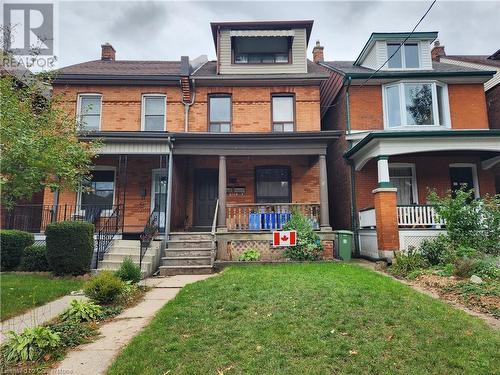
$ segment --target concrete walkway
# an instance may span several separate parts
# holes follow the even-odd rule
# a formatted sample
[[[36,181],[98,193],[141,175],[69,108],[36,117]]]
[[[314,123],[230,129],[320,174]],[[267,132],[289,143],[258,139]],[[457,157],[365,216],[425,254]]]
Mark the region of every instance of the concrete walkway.
[[[68,353],[67,357],[51,372],[52,374],[93,375],[105,374],[108,368],[119,353],[137,334],[147,326],[160,308],[166,303],[175,297],[181,288],[190,283],[205,279],[213,275],[179,275],[165,278],[154,278],[146,279],[144,284],[153,288],[145,296],[143,301],[137,305],[126,310],[110,322],[100,327],[100,337],[94,342],[83,345]]]
[[[25,313],[6,320],[0,323],[0,343],[3,343],[7,336],[7,332],[12,331],[20,334],[25,328],[32,327],[48,322],[56,317],[69,307],[71,301],[75,299],[81,300],[82,299],[87,299],[81,294],[76,294],[74,295],[67,295],[39,307],[32,309]]]

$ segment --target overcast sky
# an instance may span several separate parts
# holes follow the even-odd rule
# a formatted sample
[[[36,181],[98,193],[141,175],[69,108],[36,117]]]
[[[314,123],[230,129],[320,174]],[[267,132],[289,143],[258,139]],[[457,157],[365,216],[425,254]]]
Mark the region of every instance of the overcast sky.
[[[100,58],[100,45],[105,42],[111,43],[117,51],[117,59],[138,60],[178,60],[181,55],[189,55],[191,59],[205,53],[211,59],[215,59],[215,51],[209,25],[210,21],[237,21],[313,19],[314,23],[309,48],[309,58],[315,41],[319,39],[325,48],[325,60],[352,60],[356,58],[372,31],[410,31],[430,5],[431,1],[367,2],[354,1],[302,2],[255,2],[233,1],[218,2],[210,1],[199,2],[145,1],[68,1],[59,3],[59,67]],[[445,45],[447,54],[490,54],[500,48],[500,1],[480,2],[476,1],[456,2],[439,0],[416,31],[439,31],[439,40]]]

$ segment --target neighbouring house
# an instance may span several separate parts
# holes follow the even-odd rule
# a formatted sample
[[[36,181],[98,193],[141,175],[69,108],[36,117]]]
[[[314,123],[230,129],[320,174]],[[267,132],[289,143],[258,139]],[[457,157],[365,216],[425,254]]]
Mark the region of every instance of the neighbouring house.
[[[243,251],[252,248],[259,250],[264,260],[279,259],[283,251],[271,248],[272,230],[279,229],[288,220],[293,209],[298,209],[311,219],[324,245],[324,255],[331,259],[333,250],[333,233],[329,221],[327,166],[326,156],[328,147],[336,140],[341,132],[337,130],[321,130],[320,99],[320,84],[330,77],[328,70],[308,60],[306,54],[313,21],[272,22],[223,22],[210,24],[218,61],[192,60],[184,56],[178,61],[126,61],[116,59],[116,50],[109,44],[102,45],[101,59],[61,68],[54,82],[54,93],[64,95],[68,112],[80,119],[83,125],[82,139],[102,139],[102,144],[88,188],[78,192],[45,192],[41,218],[33,228],[30,212],[34,207],[15,207],[12,220],[25,228],[42,234],[47,222],[63,220],[88,220],[96,225],[96,268],[116,268],[124,257],[131,255],[141,263],[146,274],[153,272],[158,264],[162,274],[209,272],[215,260],[236,260]],[[141,245],[140,239],[159,239],[148,248]]]
[[[330,78],[321,85],[321,113],[323,130],[341,130],[344,134],[329,148],[328,159],[330,210],[333,228],[351,228],[355,231],[359,255],[375,259],[391,257],[394,251],[419,245],[423,239],[435,236],[443,231],[443,223],[437,220],[433,207],[427,205],[427,193],[430,188],[441,194],[465,186],[474,190],[475,197],[498,193],[498,166],[500,162],[500,131],[489,124],[484,84],[492,79],[496,69],[485,70],[465,65],[459,65],[431,60],[431,44],[437,37],[437,31],[408,33],[373,33],[362,49],[355,61],[323,61],[322,47],[318,45],[315,62],[331,71]]]

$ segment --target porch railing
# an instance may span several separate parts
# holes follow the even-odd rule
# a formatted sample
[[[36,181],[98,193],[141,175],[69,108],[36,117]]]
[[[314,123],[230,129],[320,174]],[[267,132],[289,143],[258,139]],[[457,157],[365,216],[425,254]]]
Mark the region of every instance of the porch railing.
[[[429,227],[438,229],[445,225],[445,223],[443,219],[438,218],[435,207],[430,205],[401,205],[397,207],[398,219],[398,226],[408,228],[429,228]]]
[[[95,246],[96,250],[96,256],[95,269],[98,269],[99,262],[103,260],[104,254],[109,250],[114,239],[116,235],[121,227],[121,219],[123,219],[122,211],[122,206],[118,205],[112,212],[109,216],[105,217],[104,221],[98,229],[97,233]]]
[[[211,266],[213,267],[216,255],[216,230],[218,213],[219,205],[219,201],[217,198],[214,212],[214,216],[212,224],[211,233],[212,242],[211,245]]]
[[[282,229],[283,225],[290,220],[293,210],[298,210],[305,216],[310,219],[315,229],[319,229],[320,206],[319,203],[263,203],[261,204],[227,204],[227,216],[226,220],[227,229],[233,231],[251,231],[274,230]]]
[[[157,210],[153,210],[149,216],[144,228],[140,236],[140,247],[139,262],[139,266],[142,270],[142,262],[145,254],[151,243],[158,235],[160,230],[159,221],[159,215]]]
[[[105,205],[99,204],[77,205],[64,204],[58,205],[43,205],[15,205],[11,210],[2,209],[2,229],[16,229],[36,233],[43,233],[47,225],[52,222],[67,221],[87,221],[95,224],[96,230],[102,225],[107,218],[111,217],[114,212],[118,210],[121,205]]]

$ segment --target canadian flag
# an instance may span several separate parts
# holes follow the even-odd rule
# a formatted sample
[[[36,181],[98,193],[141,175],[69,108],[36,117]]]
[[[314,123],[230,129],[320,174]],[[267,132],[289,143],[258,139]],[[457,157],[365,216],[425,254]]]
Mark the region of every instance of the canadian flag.
[[[288,246],[296,246],[296,231],[292,230],[293,231],[274,231],[273,234],[273,247]]]

